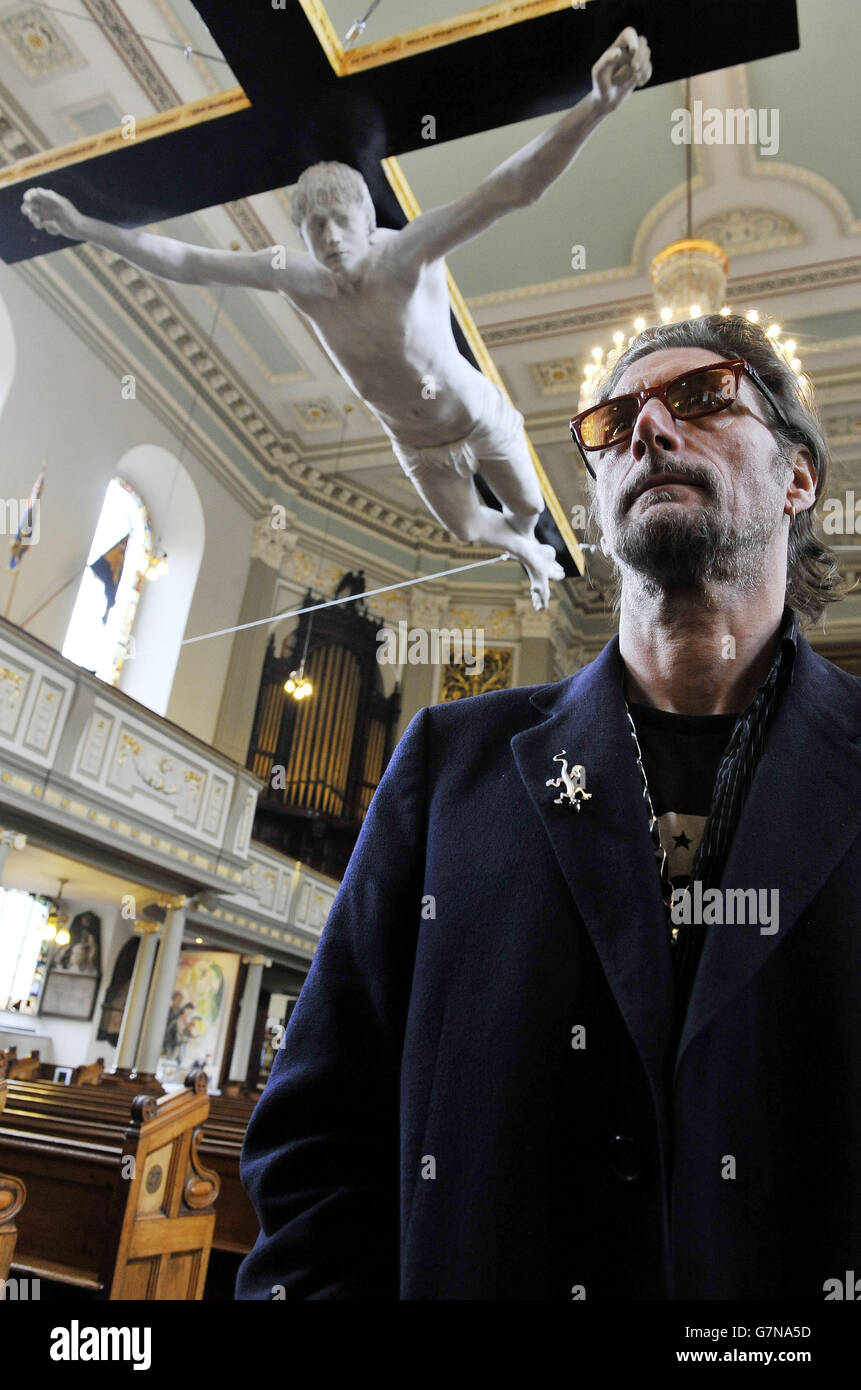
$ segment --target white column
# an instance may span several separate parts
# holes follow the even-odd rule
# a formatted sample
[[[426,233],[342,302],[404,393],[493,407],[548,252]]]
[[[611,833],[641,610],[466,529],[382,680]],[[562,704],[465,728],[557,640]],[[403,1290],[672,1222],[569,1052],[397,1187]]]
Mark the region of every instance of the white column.
[[[185,897],[178,897],[172,900],[167,912],[161,935],[161,942],[155,965],[135,1062],[135,1070],[139,1073],[154,1074],[160,1057],[170,1009],[171,996],[174,989],[189,899]]]
[[[272,963],[260,955],[242,958],[243,963],[248,964],[228,1076],[231,1081],[246,1083],[255,1021],[261,986],[263,967]]]
[[[141,920],[136,923],[135,930],[141,937],[120,1028],[114,1065],[114,1070],[122,1068],[129,1069],[133,1067],[139,1041],[144,1010],[158,944],[159,923]]]

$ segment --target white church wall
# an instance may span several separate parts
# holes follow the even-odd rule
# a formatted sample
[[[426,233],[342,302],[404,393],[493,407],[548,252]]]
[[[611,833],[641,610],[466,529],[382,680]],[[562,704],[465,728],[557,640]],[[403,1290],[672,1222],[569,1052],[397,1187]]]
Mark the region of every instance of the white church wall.
[[[189,523],[204,530],[203,552],[183,636],[229,626],[236,621],[249,565],[253,519],[141,400],[123,399],[121,382],[12,267],[0,266],[0,401],[6,376],[15,365],[0,421],[0,499],[27,497],[44,458],[46,469],[37,540],[24,557],[8,617],[56,649],[61,649],[107,485],[142,445],[181,458],[186,480],[171,499],[159,480],[154,500],[146,477],[126,474],[150,510],[154,532],[175,537],[178,586],[187,586],[195,536],[178,534]],[[121,683],[128,692],[205,741],[211,742],[230,654],[229,638],[168,652],[163,634],[146,659],[153,664],[148,675],[144,664]],[[156,610],[168,605],[170,576],[154,585],[145,583],[138,611],[139,622],[165,630]],[[0,612],[5,611],[13,577],[6,567],[5,537],[0,537],[4,556],[0,572]],[[29,622],[31,613],[65,583],[63,591]],[[189,489],[196,491],[200,512],[194,521]],[[4,335],[4,309],[13,331]],[[207,676],[199,679],[201,661]]]
[[[238,622],[249,571],[254,520],[200,467],[192,476],[200,498],[206,528],[205,547],[185,633],[186,638],[230,627]],[[232,635],[180,647],[166,716],[207,743],[213,744],[217,719],[232,651]]]
[[[154,524],[153,546],[168,555],[169,577],[143,585],[134,625],[135,646],[123,665],[118,687],[157,713],[166,714],[177,663],[205,547],[205,523],[200,498],[183,464],[171,453],[153,444],[136,446],[121,456],[116,472],[144,496]]]

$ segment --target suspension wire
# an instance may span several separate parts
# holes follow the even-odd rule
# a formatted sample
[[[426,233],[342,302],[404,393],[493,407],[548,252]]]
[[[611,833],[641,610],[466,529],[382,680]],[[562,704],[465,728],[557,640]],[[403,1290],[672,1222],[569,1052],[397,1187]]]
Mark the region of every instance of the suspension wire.
[[[456,574],[501,561],[513,558],[508,551],[489,559],[477,561],[450,569],[384,586],[355,595],[334,599],[295,610],[291,610],[260,619],[184,639],[181,645],[183,646],[273,623],[341,604],[366,599],[373,596]]]
[[[129,25],[117,24],[106,25],[93,16],[80,14],[49,3],[45,0],[30,0],[32,7],[82,22],[90,23],[99,28],[101,33],[107,37],[118,32],[128,34],[144,42],[172,48],[183,53],[188,57],[192,56],[199,57],[209,62],[222,64],[229,66],[228,61],[224,56],[204,53],[191,46],[163,38],[143,34]]]

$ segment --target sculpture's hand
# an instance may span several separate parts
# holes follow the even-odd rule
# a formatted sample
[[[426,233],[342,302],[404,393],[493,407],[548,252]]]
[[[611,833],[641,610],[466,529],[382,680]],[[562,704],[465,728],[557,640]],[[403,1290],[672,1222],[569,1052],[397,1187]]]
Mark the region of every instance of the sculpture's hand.
[[[644,86],[651,79],[652,71],[649,45],[645,38],[638,36],[634,27],[627,26],[620,34],[612,46],[604,52],[592,68],[593,100],[604,115],[612,111],[622,103],[634,88]]]
[[[42,229],[53,235],[59,235],[74,239],[81,239],[81,215],[68,199],[48,189],[32,188],[24,194],[21,211],[37,228]]]

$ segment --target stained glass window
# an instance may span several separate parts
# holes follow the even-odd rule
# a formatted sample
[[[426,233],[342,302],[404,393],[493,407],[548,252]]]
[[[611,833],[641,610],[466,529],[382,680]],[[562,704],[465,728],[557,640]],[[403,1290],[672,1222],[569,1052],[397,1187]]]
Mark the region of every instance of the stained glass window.
[[[108,487],[62,650],[63,655],[114,686],[118,683],[124,660],[133,653],[132,628],[142,583],[152,554],[152,533],[147,509],[135,490],[121,478],[114,478]]]

